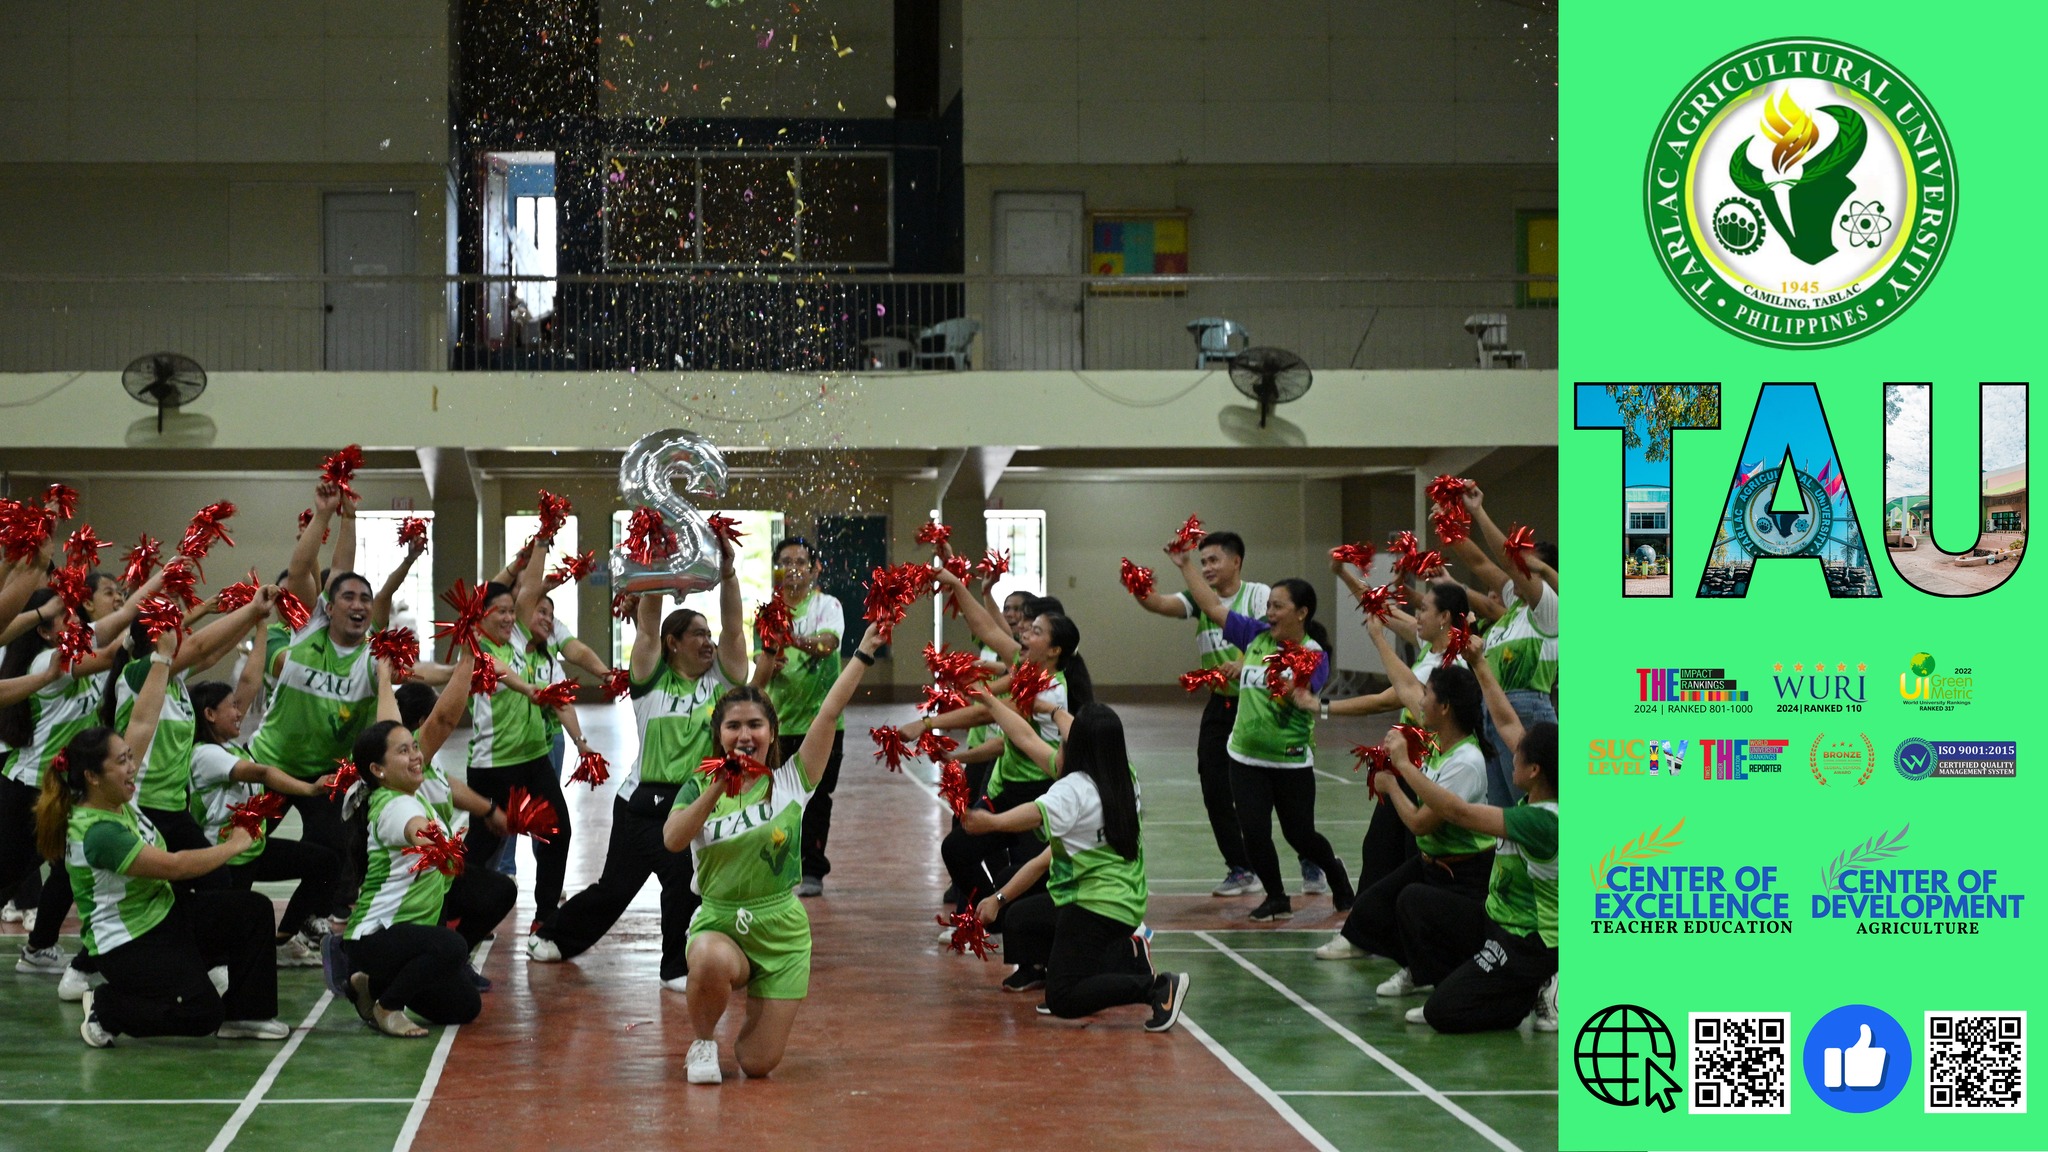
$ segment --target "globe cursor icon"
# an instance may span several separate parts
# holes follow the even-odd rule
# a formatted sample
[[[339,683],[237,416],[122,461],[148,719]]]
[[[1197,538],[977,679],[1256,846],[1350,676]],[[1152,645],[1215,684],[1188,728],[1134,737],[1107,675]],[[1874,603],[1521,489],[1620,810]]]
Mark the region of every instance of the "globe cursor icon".
[[[1645,1106],[1654,1105],[1667,1114],[1674,1109],[1674,1095],[1683,1091],[1683,1087],[1673,1079],[1661,1064],[1645,1060]]]

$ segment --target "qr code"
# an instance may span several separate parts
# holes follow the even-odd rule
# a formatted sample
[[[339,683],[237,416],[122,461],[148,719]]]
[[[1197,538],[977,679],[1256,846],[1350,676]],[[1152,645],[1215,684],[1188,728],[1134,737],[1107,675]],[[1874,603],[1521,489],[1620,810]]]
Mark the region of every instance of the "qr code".
[[[1926,1113],[1986,1113],[2019,1114],[2026,1113],[2026,1012],[1926,1012],[1925,1017],[1925,1060],[1923,1080],[1926,1085]]]
[[[1789,1112],[1789,1013],[1694,1013],[1689,1015],[1689,1114],[1781,1114]]]

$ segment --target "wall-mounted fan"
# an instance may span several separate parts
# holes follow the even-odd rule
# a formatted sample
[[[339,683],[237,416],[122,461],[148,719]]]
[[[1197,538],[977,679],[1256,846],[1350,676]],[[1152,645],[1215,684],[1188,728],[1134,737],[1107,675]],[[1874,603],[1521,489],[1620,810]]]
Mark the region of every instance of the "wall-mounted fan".
[[[175,412],[202,395],[207,385],[207,377],[203,368],[193,359],[178,353],[162,352],[139,357],[123,370],[122,381],[125,390],[135,399],[157,409],[157,432],[162,433],[167,412]]]
[[[1267,347],[1252,347],[1237,353],[1229,365],[1230,378],[1239,392],[1257,403],[1260,415],[1259,426],[1264,429],[1275,406],[1298,399],[1310,389],[1313,379],[1312,372],[1299,355],[1283,349]]]

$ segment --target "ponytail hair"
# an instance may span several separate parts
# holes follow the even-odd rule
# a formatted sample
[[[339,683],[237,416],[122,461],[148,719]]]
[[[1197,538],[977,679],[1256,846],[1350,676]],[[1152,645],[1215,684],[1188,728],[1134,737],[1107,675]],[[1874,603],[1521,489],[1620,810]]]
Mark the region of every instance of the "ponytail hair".
[[[194,739],[196,744],[218,744],[223,742],[223,738],[206,716],[207,711],[217,708],[232,695],[233,687],[225,681],[204,681],[191,686],[188,694],[194,722]]]
[[[351,758],[363,783],[373,789],[383,786],[381,779],[370,771],[372,764],[381,765],[387,748],[390,732],[402,726],[399,721],[383,720],[371,724],[360,733],[353,746]]]
[[[17,678],[27,674],[35,659],[51,646],[40,624],[11,641],[0,658],[0,680]],[[15,748],[27,747],[33,738],[31,701],[25,699],[0,710],[0,740]],[[24,611],[37,612],[57,594],[45,586],[32,592],[24,606]]]
[[[86,790],[85,774],[89,770],[97,774],[103,770],[115,732],[109,727],[92,727],[81,731],[57,756],[44,776],[35,809],[37,851],[44,859],[61,866],[64,860],[69,821],[74,808],[84,799]],[[68,883],[62,876],[52,876],[50,883]]]
[[[1334,643],[1327,629],[1315,619],[1318,598],[1314,586],[1306,580],[1297,577],[1278,580],[1272,587],[1285,590],[1293,604],[1305,612],[1304,633],[1327,653],[1334,657]]]
[[[1470,669],[1449,662],[1440,664],[1430,673],[1429,686],[1440,702],[1450,710],[1454,721],[1464,733],[1483,743],[1483,694],[1476,677]]]
[[[710,722],[714,752],[722,755],[725,750],[719,735],[726,712],[735,704],[754,704],[762,710],[770,728],[770,736],[763,763],[772,770],[781,767],[780,739],[781,735],[778,715],[773,703],[762,689],[749,685],[733,687],[723,694],[716,703]]]
[[[118,710],[119,685],[128,663],[153,647],[153,641],[149,638],[144,623],[139,619],[130,625],[125,643],[118,647],[105,677],[102,694],[97,712],[100,723],[110,728],[114,726]]]
[[[1091,702],[1078,708],[1061,749],[1064,760],[1062,773],[1084,773],[1094,782],[1102,806],[1104,839],[1124,860],[1136,860],[1141,843],[1137,800],[1124,729],[1118,714],[1106,704]]]
[[[1066,675],[1067,710],[1077,715],[1081,709],[1096,701],[1092,680],[1085,661],[1077,651],[1081,637],[1077,626],[1064,612],[1047,610],[1037,614],[1045,623],[1052,644],[1061,651],[1055,668]]]
[[[1558,740],[1559,730],[1557,723],[1545,721],[1533,724],[1526,729],[1519,750],[1520,757],[1537,767],[1540,777],[1555,792],[1559,782]]]

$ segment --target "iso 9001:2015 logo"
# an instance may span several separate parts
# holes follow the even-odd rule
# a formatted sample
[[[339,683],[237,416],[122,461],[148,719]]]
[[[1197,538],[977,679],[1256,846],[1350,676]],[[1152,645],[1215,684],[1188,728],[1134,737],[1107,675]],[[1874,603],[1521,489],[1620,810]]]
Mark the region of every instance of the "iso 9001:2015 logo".
[[[1745,339],[1784,348],[1824,347],[1866,336],[1898,315],[1925,291],[1946,252],[1956,221],[1957,183],[1948,137],[1925,97],[1892,65],[1852,45],[1817,38],[1786,38],[1752,45],[1713,63],[1684,87],[1661,121],[1646,164],[1644,191],[1649,234],[1666,273],[1692,306],[1714,323]]]

